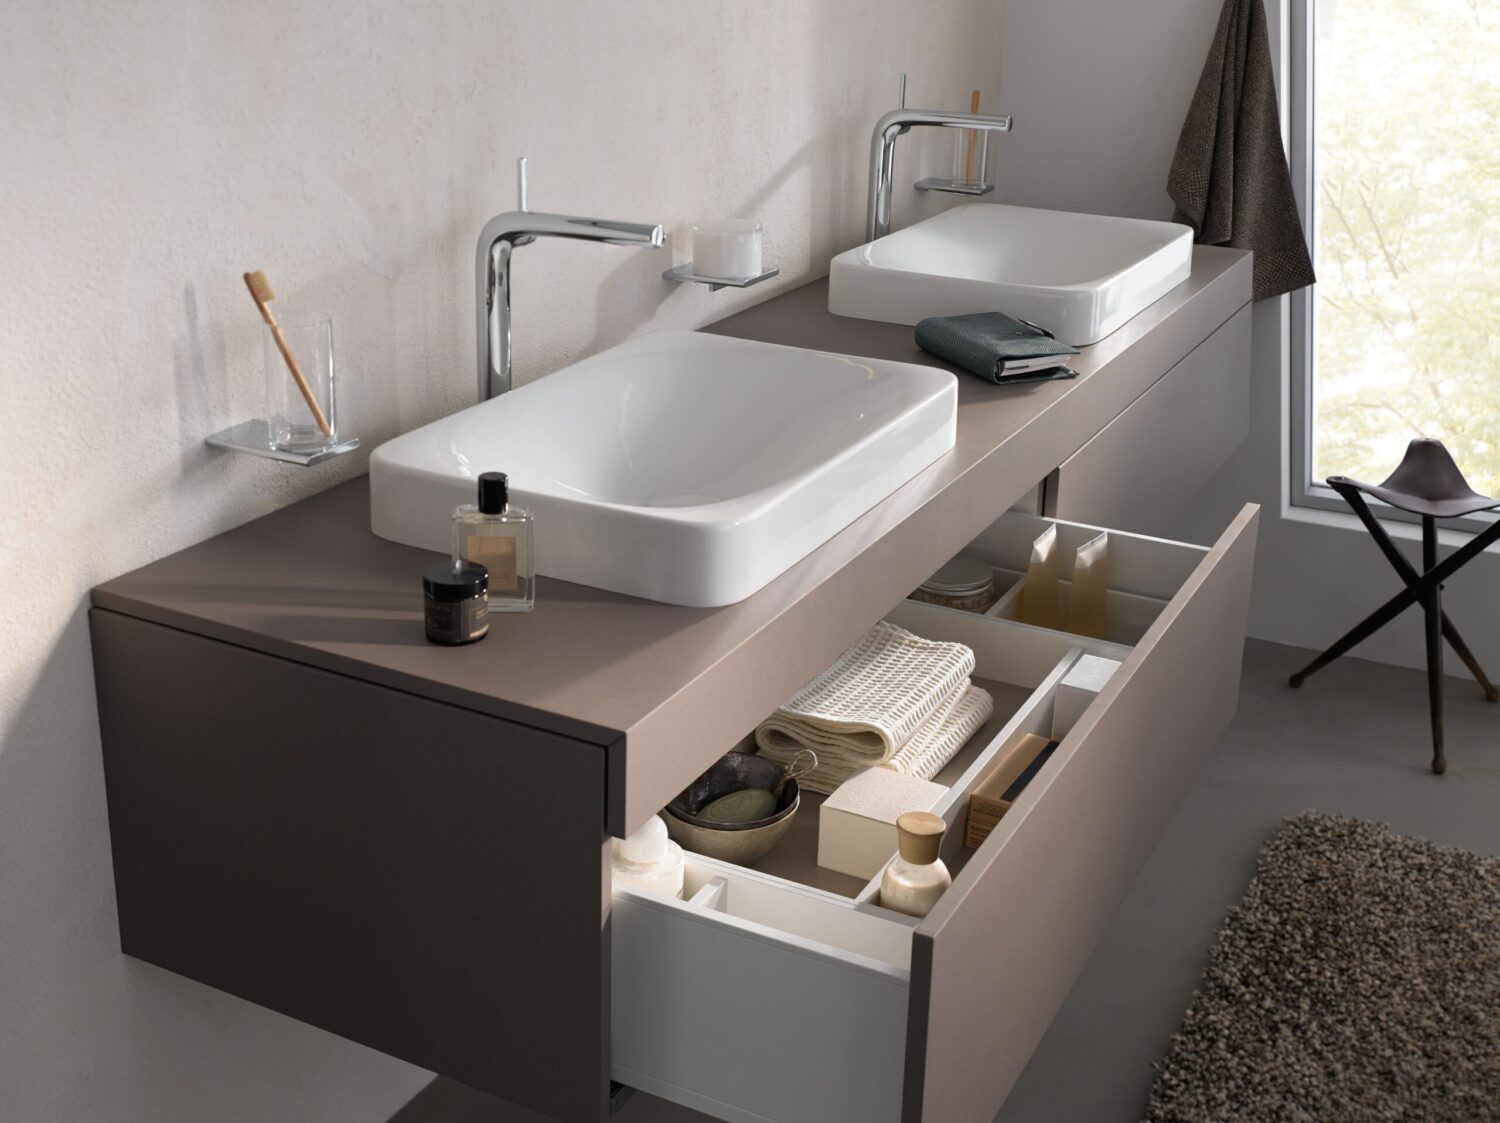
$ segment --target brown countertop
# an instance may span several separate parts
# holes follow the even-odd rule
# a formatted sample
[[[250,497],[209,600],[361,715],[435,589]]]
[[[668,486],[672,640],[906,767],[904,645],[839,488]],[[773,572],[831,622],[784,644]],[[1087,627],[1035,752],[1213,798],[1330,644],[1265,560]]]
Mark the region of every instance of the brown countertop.
[[[706,610],[663,605],[542,578],[532,615],[494,618],[489,639],[468,648],[436,648],[423,640],[419,572],[434,555],[379,539],[369,531],[367,480],[356,479],[106,583],[94,590],[95,605],[594,743],[609,752],[611,804],[606,823],[615,834],[640,823],[945,561],[1109,422],[1250,298],[1249,254],[1198,246],[1190,279],[1077,360],[1078,380],[1001,389],[961,374],[956,449],[758,593],[734,606]],[[914,346],[911,327],[836,317],[826,311],[826,279],[794,289],[705,329],[716,333],[867,356],[943,365]]]

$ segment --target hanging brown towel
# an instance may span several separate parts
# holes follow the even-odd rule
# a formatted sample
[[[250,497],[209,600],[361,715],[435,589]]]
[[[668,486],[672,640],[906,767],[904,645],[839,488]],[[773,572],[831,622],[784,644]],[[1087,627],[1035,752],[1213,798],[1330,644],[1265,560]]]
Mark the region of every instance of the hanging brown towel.
[[[1226,0],[1209,54],[1185,120],[1168,178],[1168,192],[1177,209],[1173,220],[1193,226],[1199,243],[1254,250],[1253,295],[1256,301],[1314,284],[1315,278],[1293,191],[1281,135],[1266,19],[1262,0]]]

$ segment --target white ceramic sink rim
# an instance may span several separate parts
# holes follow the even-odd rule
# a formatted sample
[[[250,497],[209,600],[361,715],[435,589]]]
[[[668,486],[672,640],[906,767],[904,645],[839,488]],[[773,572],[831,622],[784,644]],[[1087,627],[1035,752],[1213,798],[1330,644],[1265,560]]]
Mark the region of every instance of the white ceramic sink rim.
[[[656,600],[704,606],[732,603],[755,592],[953,447],[956,430],[956,379],[937,368],[853,357],[676,330],[641,337],[386,443],[371,458],[372,528],[380,536],[431,549],[447,549],[452,506],[471,501],[475,476],[491,469],[510,473],[514,503],[536,509],[538,570],[545,575]]]
[[[1065,341],[1082,347],[1102,339],[1187,278],[1191,269],[1191,229],[1174,223],[980,203],[959,206],[836,256],[831,264],[829,308],[834,314],[912,324],[928,316],[1000,311],[1041,324]]]

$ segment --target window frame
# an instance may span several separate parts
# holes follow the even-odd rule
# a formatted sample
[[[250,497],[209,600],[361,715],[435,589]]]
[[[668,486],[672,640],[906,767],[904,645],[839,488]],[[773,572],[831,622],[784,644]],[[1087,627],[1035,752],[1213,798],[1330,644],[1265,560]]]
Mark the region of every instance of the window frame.
[[[1314,286],[1307,286],[1290,294],[1289,373],[1289,498],[1290,506],[1349,514],[1348,504],[1324,481],[1312,479],[1316,380],[1314,357]],[[1288,0],[1289,110],[1289,161],[1296,204],[1310,252],[1316,253],[1315,221],[1316,159],[1314,119],[1316,0]],[[1475,534],[1497,521],[1495,514],[1484,513],[1443,522],[1443,529]],[[1418,517],[1396,509],[1372,497],[1367,497],[1372,513],[1383,520],[1418,524]]]

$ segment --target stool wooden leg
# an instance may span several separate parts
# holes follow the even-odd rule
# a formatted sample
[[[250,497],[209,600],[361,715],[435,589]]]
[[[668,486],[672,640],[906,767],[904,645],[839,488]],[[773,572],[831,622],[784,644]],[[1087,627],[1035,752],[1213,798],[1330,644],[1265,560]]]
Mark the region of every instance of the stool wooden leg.
[[[1432,771],[1437,774],[1445,773],[1443,705],[1443,637],[1441,599],[1441,584],[1432,587],[1424,597],[1429,698],[1433,747]],[[1430,572],[1436,565],[1436,527],[1434,518],[1424,517],[1422,522],[1423,538],[1423,569]]]
[[[1500,702],[1500,692],[1490,681],[1463,639],[1444,612],[1441,617],[1442,628],[1444,636],[1481,687],[1486,700],[1491,703]]]

